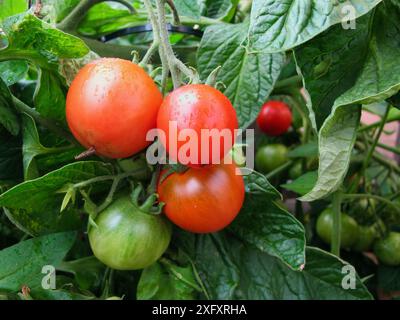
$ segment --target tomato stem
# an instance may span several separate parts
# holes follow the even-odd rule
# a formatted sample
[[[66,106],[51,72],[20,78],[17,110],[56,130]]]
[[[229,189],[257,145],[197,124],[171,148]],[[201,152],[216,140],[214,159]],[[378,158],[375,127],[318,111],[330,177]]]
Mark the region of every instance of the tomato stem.
[[[110,180],[118,179],[120,180],[129,177],[134,177],[134,176],[142,173],[146,169],[141,168],[141,169],[134,170],[129,172],[123,173],[116,175],[108,175],[95,177],[84,181],[82,181],[73,185],[74,188],[79,189],[77,188],[82,188],[95,183],[102,182]]]
[[[293,164],[293,161],[290,160],[269,173],[264,176],[268,179],[270,179],[283,171],[284,171],[288,168]]]
[[[108,194],[106,198],[102,204],[98,207],[96,211],[99,212],[103,211],[105,209],[112,203],[114,196],[115,193],[117,189],[118,185],[122,178],[118,176],[114,178],[112,185]]]
[[[148,51],[140,64],[143,65],[146,63],[146,59],[149,59],[153,53],[154,46],[158,47],[159,54],[162,65],[162,78],[161,85],[163,95],[167,89],[166,88],[169,72],[167,57],[163,47],[159,44],[161,43],[160,28],[157,21],[157,18],[153,10],[152,4],[150,0],[144,0],[144,4],[148,13],[149,18],[152,26],[153,34],[153,45],[149,48],[150,54]],[[153,46],[154,42],[156,45]]]
[[[96,151],[94,147],[90,147],[90,148],[86,150],[79,154],[80,155],[75,156],[75,160],[81,160],[96,154]]]
[[[393,161],[387,159],[383,156],[376,152],[375,151],[372,155],[372,158],[376,161],[392,170],[397,173],[400,174],[400,169],[397,164]],[[355,145],[356,148],[363,151],[367,149],[364,144],[360,142],[356,142]]]
[[[380,125],[377,133],[367,155],[363,164],[363,171],[364,173],[374,152],[379,140],[384,128],[389,112],[390,108],[391,107],[387,106],[384,114],[381,120],[381,124]]]
[[[78,4],[57,26],[57,28],[66,31],[75,31],[78,27],[79,24],[86,15],[87,11],[96,4],[107,1],[105,0],[81,0]],[[120,3],[127,7],[132,14],[136,12],[134,8],[128,1],[124,0],[111,0],[111,1]]]
[[[61,137],[74,144],[79,146],[79,143],[73,138],[71,134],[59,126],[57,124],[42,117],[39,112],[38,112],[34,109],[30,107],[20,100],[14,96],[12,96],[13,101],[15,107],[19,112],[24,113],[32,117],[33,119],[44,127]]]
[[[291,87],[292,89],[293,87],[300,88],[302,85],[302,77],[298,75],[296,75],[279,81],[275,84],[274,89],[275,90],[279,90],[279,89]]]
[[[333,229],[331,243],[331,252],[337,256],[339,257],[340,255],[341,232],[341,205],[342,195],[341,190],[337,190],[333,195],[332,199],[333,213]]]
[[[377,195],[369,194],[347,194],[343,196],[344,200],[352,200],[360,198],[367,198],[374,199],[378,201],[382,202],[389,206],[393,208],[398,212],[400,213],[400,206],[397,205],[393,202],[383,197]]]

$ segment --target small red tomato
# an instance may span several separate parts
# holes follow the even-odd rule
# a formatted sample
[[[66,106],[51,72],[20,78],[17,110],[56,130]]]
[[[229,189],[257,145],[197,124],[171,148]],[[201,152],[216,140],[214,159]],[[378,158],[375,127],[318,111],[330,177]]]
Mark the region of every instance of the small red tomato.
[[[264,104],[257,118],[257,123],[261,130],[265,133],[270,136],[277,136],[287,132],[292,122],[292,114],[290,109],[284,102],[271,100]]]
[[[229,151],[233,145],[235,140],[235,131],[238,127],[238,122],[235,110],[228,98],[218,90],[210,86],[203,84],[184,85],[170,93],[164,100],[159,110],[157,121],[157,127],[161,132],[160,139],[167,152],[172,159],[189,166],[196,167],[207,164],[218,163]],[[193,133],[192,137],[189,133]]]
[[[209,233],[218,231],[226,227],[232,222],[239,212],[243,204],[245,192],[244,182],[242,176],[236,174],[236,170],[237,166],[233,164],[221,164],[215,165],[205,166],[201,168],[190,168],[186,171],[182,173],[172,173],[159,183],[158,188],[159,200],[165,203],[164,211],[167,217],[174,223],[183,229],[191,232],[200,233]]]
[[[72,83],[68,92],[66,104],[66,115],[68,124],[72,133],[81,144],[87,148],[92,148],[96,149],[96,154],[111,158],[123,158],[133,155],[148,146],[152,141],[146,141],[146,135],[149,130],[156,127],[157,114],[162,101],[162,96],[155,83],[145,71],[137,65],[127,60],[111,58],[103,58],[88,64],[81,69]]]

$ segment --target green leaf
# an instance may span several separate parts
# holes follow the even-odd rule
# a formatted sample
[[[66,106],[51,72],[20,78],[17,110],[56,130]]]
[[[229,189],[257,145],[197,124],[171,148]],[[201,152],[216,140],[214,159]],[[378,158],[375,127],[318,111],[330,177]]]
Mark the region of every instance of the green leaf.
[[[315,141],[310,141],[310,142],[300,145],[293,149],[288,152],[288,157],[293,158],[308,158],[316,156],[318,156],[318,143]]]
[[[73,232],[61,233],[52,234],[24,241],[0,251],[0,282],[0,290],[4,290],[16,292],[20,290],[23,285],[30,287],[39,286],[45,274],[42,273],[43,266],[50,265],[56,267],[61,261],[72,246],[75,240],[76,234]]]
[[[336,99],[353,86],[361,69],[368,50],[368,42],[370,31],[370,25],[373,18],[373,14],[367,14],[356,21],[356,29],[343,30],[341,25],[336,26],[310,41],[306,44],[295,50],[296,62],[304,78],[305,87],[311,99],[308,105],[311,117],[315,119],[316,125],[319,129],[325,120],[330,114]]]
[[[380,0],[345,0],[341,1],[321,0],[289,0],[278,4],[275,0],[254,0],[252,7],[250,21],[250,26],[248,34],[249,48],[252,51],[262,51],[270,53],[285,51],[293,48],[311,39],[327,29],[332,25],[340,23],[347,16],[349,7],[354,10],[355,18],[365,14],[382,1]]]
[[[59,75],[53,72],[43,69],[39,73],[39,78],[37,86],[35,91],[34,98],[34,104],[37,111],[44,117],[58,121],[62,121],[65,120],[65,103],[66,97],[65,90],[65,85]]]
[[[280,186],[288,190],[293,191],[301,195],[304,195],[311,191],[316,183],[316,182],[318,178],[318,172],[316,171],[312,171],[306,173],[299,177],[295,180],[290,183],[283,184]]]
[[[323,198],[335,191],[339,188],[347,172],[350,161],[351,154],[356,138],[361,115],[361,110],[360,106],[341,106],[334,109],[330,117],[327,118],[319,133],[319,158],[318,179],[315,185],[311,191],[299,199],[302,201],[312,201]]]
[[[96,297],[93,295],[89,295],[71,291],[69,291],[65,289],[57,289],[51,290],[39,288],[33,288],[30,293],[30,296],[35,300],[94,300]]]
[[[64,194],[58,192],[65,184],[73,184],[102,175],[111,175],[111,167],[103,162],[90,161],[71,163],[70,164],[34,180],[27,181],[16,186],[0,195],[0,206],[5,206],[5,211],[10,220],[21,229],[27,233],[34,235],[49,233],[59,231],[75,229],[81,225],[81,221],[74,209],[66,210],[61,214],[59,213]]]
[[[81,0],[56,0],[58,1],[50,0],[42,0],[43,7],[42,11],[47,12],[51,16],[50,19],[54,22],[59,22],[65,18],[73,9],[79,2]]]
[[[274,198],[281,198],[281,195],[262,173],[258,173],[260,172],[253,171],[250,175],[243,176],[245,182],[246,192],[252,194],[266,194],[273,197]]]
[[[38,155],[47,153],[48,149],[43,146],[40,142],[39,135],[37,131],[36,125],[34,121],[30,116],[26,114],[22,116],[23,130],[23,146],[22,150],[23,154],[24,178],[26,180],[30,180],[39,177],[39,172],[34,159]]]
[[[137,290],[137,299],[140,300],[190,300],[195,298],[195,290],[194,288],[197,284],[191,267],[180,267],[169,263],[167,265],[157,262],[145,269],[144,269],[140,278]]]
[[[207,28],[201,41],[198,53],[198,67],[202,79],[206,79],[211,72],[220,65],[221,67],[217,79],[225,85],[225,89],[222,90],[224,94],[228,96],[236,110],[240,127],[245,128],[255,120],[263,104],[267,99],[273,88],[284,62],[284,54],[278,54],[248,53],[241,43],[246,39],[248,27],[248,22],[232,25],[215,25]]]
[[[305,263],[305,232],[301,223],[297,220],[288,212],[276,204],[272,199],[262,195],[248,195],[246,199],[241,211],[230,227],[231,230],[242,239],[257,247],[260,250],[280,259],[286,264],[295,270],[299,270],[303,268]]]
[[[0,0],[0,22],[5,18],[26,11],[28,8],[27,1],[25,0]]]
[[[77,58],[82,57],[88,53],[89,49],[82,40],[74,36],[65,33],[57,29],[50,27],[52,26],[30,14],[27,13],[7,18],[3,23],[3,29],[8,39],[9,44],[7,48],[0,51],[0,58],[12,60],[14,58],[24,59],[32,61],[36,63],[42,67],[49,68],[60,58]]]
[[[237,0],[205,0],[205,2],[203,0],[201,1],[205,3],[202,8],[202,15],[205,16],[216,19],[222,19],[228,21],[231,19],[232,15],[234,12],[239,1]]]
[[[71,273],[75,276],[75,280],[81,289],[88,290],[95,288],[101,284],[106,266],[93,256],[88,256],[90,257],[86,257],[71,261],[64,261],[57,266],[57,270]]]
[[[379,101],[388,98],[397,93],[400,89],[400,66],[397,60],[400,54],[400,46],[398,45],[400,40],[400,27],[398,23],[400,19],[400,7],[389,1],[385,1],[377,9],[374,16],[372,31],[368,44],[368,48],[365,60],[361,71],[354,86],[339,97],[335,102],[335,106],[354,104],[367,104]]]
[[[8,61],[0,62],[0,76],[7,86],[11,86],[19,81],[24,78],[28,70],[28,65],[26,61],[18,60],[10,60],[12,61]]]
[[[342,282],[347,274],[342,267],[351,265],[333,255],[317,248],[308,247],[306,251],[306,257],[307,263],[305,269],[299,272],[289,270],[276,261],[265,255],[260,257],[256,251],[249,251],[243,254],[241,258],[244,264],[242,274],[244,275],[240,285],[241,294],[248,299],[309,300],[371,300],[372,296],[356,274],[355,288],[346,290],[342,286]],[[259,266],[258,270],[251,265],[255,263]],[[259,283],[263,284],[261,287]]]
[[[211,299],[223,299],[286,300],[338,300],[371,299],[371,295],[355,273],[355,289],[344,290],[341,283],[344,279],[343,267],[349,265],[335,256],[316,248],[306,248],[306,265],[303,271],[296,271],[289,268],[278,259],[236,240],[221,232],[217,234],[198,235],[192,237],[193,247],[191,253],[197,270],[206,287]],[[185,238],[186,246],[189,239]]]
[[[179,14],[184,16],[193,17],[197,19],[199,19],[201,15],[200,6],[198,1],[188,0],[175,0],[174,3],[176,7]]]
[[[4,128],[8,130],[12,135],[18,135],[20,128],[19,122],[14,107],[11,94],[6,84],[0,78],[0,125],[4,126]]]
[[[131,14],[127,8],[119,9],[121,8],[114,8],[105,3],[99,3],[92,7],[79,25],[79,33],[89,36],[99,36],[113,32],[124,28],[137,26],[146,24],[148,21],[147,15],[141,14]]]
[[[344,30],[340,25],[334,27],[295,51],[296,60],[305,80],[305,86],[311,98],[311,104],[308,104],[311,117],[316,119],[316,124],[319,128],[334,107],[353,104],[368,104],[388,98],[400,90],[400,67],[396,60],[400,53],[400,48],[397,44],[400,40],[398,22],[400,18],[400,8],[388,1],[380,5],[369,14],[362,17],[356,21],[356,29]]]

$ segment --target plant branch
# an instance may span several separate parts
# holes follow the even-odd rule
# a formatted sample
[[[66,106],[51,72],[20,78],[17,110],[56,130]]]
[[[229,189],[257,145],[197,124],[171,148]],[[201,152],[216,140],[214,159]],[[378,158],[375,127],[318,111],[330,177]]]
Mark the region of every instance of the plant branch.
[[[159,54],[162,65],[162,81],[161,85],[162,89],[162,93],[164,93],[168,77],[169,71],[168,62],[163,46],[160,46],[161,41],[160,30],[160,26],[158,25],[157,18],[153,10],[152,4],[150,0],[143,0],[152,26],[153,34],[153,43],[152,45],[139,65],[144,65],[148,59],[149,59],[153,53],[154,47],[157,47],[159,51]]]
[[[294,87],[298,88],[302,87],[302,77],[298,75],[296,75],[279,81],[275,83],[274,90],[278,90],[283,88]]]
[[[64,18],[57,26],[58,29],[69,32],[72,31],[76,31],[80,22],[82,21],[86,14],[89,9],[99,3],[107,1],[105,0],[81,0],[78,4],[71,12],[71,13]],[[112,0],[113,2],[117,2],[122,4],[129,9],[131,13],[134,13],[135,11],[134,7],[127,1],[123,0]]]
[[[293,164],[293,160],[292,162],[291,160],[287,162],[275,169],[269,173],[264,176],[268,179],[270,179],[283,171],[284,171],[288,168]]]
[[[387,159],[378,153],[376,152],[375,151],[372,155],[372,158],[376,161],[392,170],[397,173],[400,174],[400,169],[396,163]],[[356,148],[362,151],[364,151],[367,149],[366,148],[363,143],[359,142],[356,142],[355,144]]]
[[[117,175],[108,175],[95,177],[75,184],[71,187],[78,189],[78,188],[82,188],[95,183],[102,182],[110,180],[114,180],[114,182],[117,178],[119,181],[125,178],[129,177],[133,177],[142,173],[144,169],[137,169],[129,172],[125,172]]]
[[[377,142],[376,146],[386,150],[394,153],[400,155],[400,148],[392,147],[394,146],[389,146],[389,145],[378,142]],[[366,140],[370,143],[372,143],[374,140],[371,138],[367,137]]]
[[[176,25],[180,25],[180,20],[178,12],[175,6],[175,5],[172,0],[166,0],[166,2],[171,9],[173,16],[175,26]]]
[[[113,200],[114,195],[117,189],[119,182],[124,178],[120,176],[116,176],[113,181],[112,185],[108,194],[106,198],[102,204],[97,208],[97,212],[101,212],[102,211],[110,205]]]
[[[340,255],[341,232],[341,205],[342,195],[341,190],[337,190],[333,195],[333,199],[332,203],[333,209],[333,229],[331,243],[331,253],[339,257]]]
[[[57,125],[52,121],[50,121],[44,118],[34,109],[30,107],[20,100],[14,96],[12,97],[14,104],[15,107],[19,112],[24,113],[32,117],[35,121],[54,133],[72,143],[79,146],[80,144],[75,140],[71,134],[62,128]]]
[[[370,148],[364,161],[363,166],[363,172],[365,172],[365,170],[367,167],[372,156],[379,141],[380,137],[382,133],[388,116],[390,108],[391,107],[387,106],[386,109],[385,113],[382,118],[379,127],[378,131]]]
[[[378,201],[382,202],[389,206],[393,208],[397,211],[400,212],[400,207],[391,201],[383,197],[376,195],[370,194],[364,193],[366,194],[348,194],[344,195],[344,199],[347,200],[351,200],[361,198],[369,198],[374,199]]]
[[[156,2],[158,17],[158,23],[159,33],[162,50],[164,51],[168,68],[170,72],[174,87],[175,88],[179,87],[180,85],[179,75],[175,67],[174,61],[175,57],[173,50],[169,41],[169,36],[167,28],[167,24],[165,14],[165,9],[164,0],[157,0]]]

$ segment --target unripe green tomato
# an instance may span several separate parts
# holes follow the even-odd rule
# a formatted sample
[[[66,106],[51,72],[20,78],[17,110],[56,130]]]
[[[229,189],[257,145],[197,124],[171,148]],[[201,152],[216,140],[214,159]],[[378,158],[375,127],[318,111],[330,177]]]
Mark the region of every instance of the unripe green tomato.
[[[374,241],[377,237],[376,227],[375,225],[369,226],[363,226],[359,225],[359,229],[358,238],[352,248],[354,251],[363,252],[368,251],[371,247]]]
[[[89,241],[94,254],[101,262],[114,269],[123,270],[133,270],[145,268],[158,260],[168,247],[171,237],[171,227],[167,220],[161,215],[153,215],[142,211],[133,203],[127,194],[118,198],[97,216],[95,220],[97,227],[94,226],[89,229]]]
[[[271,144],[262,147],[257,151],[255,161],[255,165],[257,170],[262,173],[268,173],[281,166],[288,161],[287,153],[289,153],[285,145],[279,144]]]
[[[396,232],[390,232],[386,237],[375,242],[374,247],[374,254],[378,257],[379,261],[386,265],[391,266],[400,266],[400,233]]]
[[[302,162],[300,161],[298,161],[294,163],[289,170],[289,178],[293,180],[297,179],[298,178],[302,175]]]
[[[351,217],[345,213],[341,213],[341,234],[340,232],[341,240],[341,248],[349,248],[354,245],[358,238],[358,225],[356,221]],[[333,228],[333,212],[331,208],[326,208],[320,215],[317,220],[316,227],[317,233],[321,239],[325,242],[329,244],[331,243]]]

